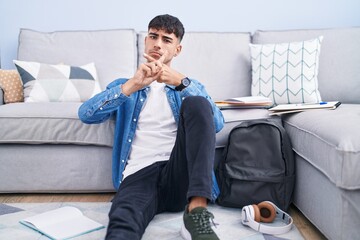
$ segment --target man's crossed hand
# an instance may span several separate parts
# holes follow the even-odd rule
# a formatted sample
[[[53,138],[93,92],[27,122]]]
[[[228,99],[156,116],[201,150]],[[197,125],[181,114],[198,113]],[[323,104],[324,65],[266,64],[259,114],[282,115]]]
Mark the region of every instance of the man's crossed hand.
[[[122,85],[122,92],[128,96],[132,93],[137,91],[149,85],[154,81],[156,81],[160,83],[164,83],[170,85],[176,86],[180,85],[181,81],[185,76],[171,68],[170,66],[164,63],[168,54],[166,50],[161,57],[157,60],[144,52],[144,57],[147,61],[146,63],[142,63],[137,70],[133,78],[129,79],[126,83]]]

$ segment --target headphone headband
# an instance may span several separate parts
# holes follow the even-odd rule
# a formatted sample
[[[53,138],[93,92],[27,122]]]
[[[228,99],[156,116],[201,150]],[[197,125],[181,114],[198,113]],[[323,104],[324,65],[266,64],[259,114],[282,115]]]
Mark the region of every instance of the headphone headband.
[[[275,208],[276,214],[276,219],[280,219],[287,225],[283,226],[279,226],[275,227],[268,224],[263,224],[258,222],[254,220],[255,216],[254,207],[251,205],[244,206],[242,210],[242,224],[246,225],[259,232],[272,235],[283,234],[287,232],[291,229],[293,222],[293,220],[291,216],[279,208],[273,203],[269,201],[264,201],[270,204]]]

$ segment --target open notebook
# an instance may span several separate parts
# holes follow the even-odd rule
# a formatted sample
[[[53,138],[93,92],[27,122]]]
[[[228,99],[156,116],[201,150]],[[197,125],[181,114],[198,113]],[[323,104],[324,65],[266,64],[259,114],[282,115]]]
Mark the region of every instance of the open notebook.
[[[66,206],[53,210],[49,211],[30,217],[24,219],[19,222],[47,236],[52,239],[66,239],[81,235],[100,229],[104,228],[103,225],[83,215],[83,213],[79,209],[70,206]]]

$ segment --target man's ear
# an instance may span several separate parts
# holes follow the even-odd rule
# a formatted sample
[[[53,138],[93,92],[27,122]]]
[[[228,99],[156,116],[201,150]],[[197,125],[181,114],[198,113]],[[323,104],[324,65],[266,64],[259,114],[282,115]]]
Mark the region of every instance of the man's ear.
[[[174,56],[175,57],[176,57],[180,54],[182,49],[182,45],[179,44],[176,48],[176,50]]]

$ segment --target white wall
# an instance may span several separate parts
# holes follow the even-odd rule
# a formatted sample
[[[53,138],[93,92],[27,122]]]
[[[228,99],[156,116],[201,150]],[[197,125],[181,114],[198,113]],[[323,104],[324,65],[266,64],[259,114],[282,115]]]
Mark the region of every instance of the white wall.
[[[308,28],[326,28],[360,26],[360,0],[304,0],[300,1],[290,0],[250,0],[246,1],[240,0],[180,0],[176,1],[166,0],[65,0],[0,0],[0,40],[1,68],[13,68],[12,60],[16,58],[18,32],[20,28],[28,28],[40,31],[71,30],[88,30],[122,28],[132,28],[138,31],[147,30],[147,24],[155,15],[167,13],[177,16],[183,23],[187,31],[215,31],[230,32],[239,31],[252,32],[258,29],[269,30],[301,29]]]

